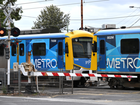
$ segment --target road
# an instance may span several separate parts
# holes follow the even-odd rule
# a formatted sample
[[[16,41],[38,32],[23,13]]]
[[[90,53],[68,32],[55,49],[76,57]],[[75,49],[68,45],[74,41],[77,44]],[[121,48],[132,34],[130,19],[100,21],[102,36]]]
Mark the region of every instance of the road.
[[[140,105],[140,90],[131,88],[129,89],[120,90],[114,89],[109,89],[108,86],[99,86],[101,87],[80,88],[74,88],[73,94],[71,94],[71,88],[66,88],[63,90],[64,92],[63,94],[59,94],[59,89],[57,88],[49,88],[46,90],[44,90],[44,94],[46,93],[52,94],[43,96],[38,95],[22,96],[0,96],[0,105],[37,105],[86,105],[84,104],[89,105]]]

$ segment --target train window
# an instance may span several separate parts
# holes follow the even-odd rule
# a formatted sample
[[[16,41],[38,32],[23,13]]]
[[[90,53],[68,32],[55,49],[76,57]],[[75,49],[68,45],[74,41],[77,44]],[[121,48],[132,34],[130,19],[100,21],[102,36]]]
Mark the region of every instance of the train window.
[[[46,44],[44,43],[33,43],[33,55],[36,56],[45,56],[46,54]]]
[[[62,42],[59,42],[58,45],[58,55],[63,55],[63,46]]]
[[[94,44],[92,44],[92,48],[93,52],[97,52],[97,42],[94,41]]]
[[[20,44],[19,46],[19,50],[20,56],[24,56],[24,44]]]
[[[0,56],[4,56],[4,48],[1,44],[0,47]]]
[[[100,54],[105,54],[105,41],[104,40],[100,40]]]
[[[90,58],[91,57],[92,47],[92,38],[84,37],[78,37],[80,38],[76,38],[72,39],[73,53],[74,58]]]
[[[13,44],[12,47],[12,56],[16,56],[16,44]]]
[[[121,42],[121,53],[124,54],[138,54],[139,52],[139,39],[122,39]]]

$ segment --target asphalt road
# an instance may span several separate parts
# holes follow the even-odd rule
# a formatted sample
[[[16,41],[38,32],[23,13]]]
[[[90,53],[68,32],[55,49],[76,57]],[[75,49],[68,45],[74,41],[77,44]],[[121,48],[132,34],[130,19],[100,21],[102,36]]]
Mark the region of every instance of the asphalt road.
[[[140,90],[138,89],[129,88],[127,89],[122,90],[116,89],[111,89],[107,86],[100,86],[98,87],[83,88],[81,87],[72,89],[74,90],[72,95],[71,93],[72,88],[64,88],[63,93],[64,94],[60,94],[59,91],[59,89],[57,88],[51,87],[53,88],[48,88],[42,91],[40,91],[47,95],[43,95],[45,96],[37,95],[21,96],[0,96],[0,105],[86,105],[84,104],[89,105],[140,105]]]

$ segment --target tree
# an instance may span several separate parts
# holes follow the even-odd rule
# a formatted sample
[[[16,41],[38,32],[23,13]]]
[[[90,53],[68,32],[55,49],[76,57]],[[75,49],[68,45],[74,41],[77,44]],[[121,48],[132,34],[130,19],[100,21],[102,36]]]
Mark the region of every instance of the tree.
[[[18,7],[17,8],[12,10],[11,14],[11,18],[16,20],[16,21],[21,19],[22,15],[19,14],[23,13],[22,9]],[[0,4],[3,4],[5,8],[10,2],[12,5],[13,6],[14,6],[16,1],[18,0],[0,0]],[[2,22],[3,24],[3,20],[4,21],[6,17],[3,12],[4,7],[3,9],[2,7],[0,10],[0,21],[1,26],[6,26],[1,24]],[[14,24],[11,24],[11,26],[14,26]]]
[[[64,12],[60,11],[60,8],[58,8],[55,6],[52,5],[47,7],[41,11],[41,16],[40,14],[34,23],[34,27],[31,28],[34,29],[49,29],[56,28],[60,30],[61,29],[66,29],[69,24],[69,20],[70,18],[69,14],[64,14]]]

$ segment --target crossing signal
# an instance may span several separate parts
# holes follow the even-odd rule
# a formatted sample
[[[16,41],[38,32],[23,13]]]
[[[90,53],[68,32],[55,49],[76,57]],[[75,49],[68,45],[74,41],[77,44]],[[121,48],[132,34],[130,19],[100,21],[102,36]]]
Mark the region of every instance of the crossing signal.
[[[6,29],[1,27],[0,30],[0,36],[2,37],[6,35]]]
[[[18,42],[11,42],[10,46],[17,46],[18,44]]]
[[[10,58],[9,54],[10,52],[8,46],[7,48],[6,46],[5,51],[6,55],[5,53],[5,58],[8,59]]]
[[[15,27],[15,29],[14,27],[11,31],[11,36],[12,34],[15,38],[16,37],[20,35],[20,30],[19,29]]]
[[[21,41],[22,40],[17,40],[15,41],[10,43],[10,46],[17,46]]]
[[[10,46],[12,46],[16,45],[13,41],[12,43],[11,41]]]
[[[8,46],[7,45],[3,43],[1,43],[0,46],[4,48]]]

